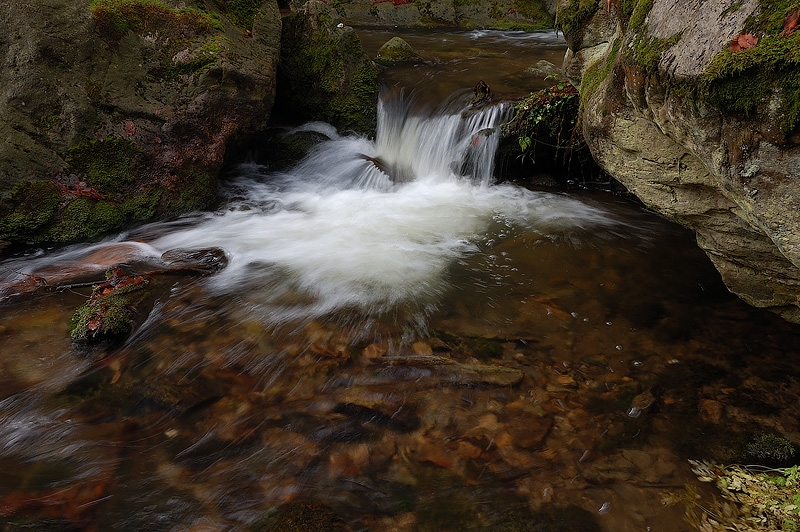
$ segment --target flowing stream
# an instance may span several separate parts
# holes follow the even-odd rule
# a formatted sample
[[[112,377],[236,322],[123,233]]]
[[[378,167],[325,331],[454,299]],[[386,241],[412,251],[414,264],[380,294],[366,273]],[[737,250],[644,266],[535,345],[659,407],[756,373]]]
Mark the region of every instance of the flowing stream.
[[[516,531],[682,531],[690,528],[679,501],[689,485],[712,500],[691,473],[686,459],[731,458],[751,436],[765,432],[800,442],[796,356],[800,347],[800,330],[773,315],[750,308],[728,293],[691,234],[627,199],[602,193],[535,190],[494,182],[495,128],[511,116],[508,103],[473,110],[469,90],[480,70],[511,49],[518,64],[564,51],[552,34],[460,32],[429,34],[408,33],[438,66],[392,70],[379,106],[379,130],[375,140],[341,134],[321,122],[298,127],[325,138],[294,168],[276,173],[267,162],[243,162],[230,169],[218,209],[143,226],[100,242],[4,258],[0,266],[0,523],[7,530],[229,531],[233,530]],[[102,279],[104,270],[119,263],[139,272],[160,264],[165,251],[222,248],[228,266],[211,276],[154,276],[149,298],[140,306],[136,328],[121,346],[89,348],[71,342],[66,330],[71,313],[88,297],[90,288],[46,288],[16,296],[19,286],[39,277],[52,285]],[[381,30],[362,30],[368,49],[385,36]],[[447,59],[436,58],[437,42],[446,39]],[[433,73],[447,63],[447,79],[438,84]],[[449,91],[454,72],[461,72],[462,86]],[[516,93],[498,77],[497,92]],[[482,51],[453,52],[471,42]]]

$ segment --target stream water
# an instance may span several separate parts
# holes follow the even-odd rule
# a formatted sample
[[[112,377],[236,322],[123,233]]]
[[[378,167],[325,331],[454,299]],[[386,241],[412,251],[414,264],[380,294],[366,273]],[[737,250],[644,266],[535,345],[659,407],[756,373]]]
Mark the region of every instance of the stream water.
[[[278,530],[465,531],[690,531],[681,504],[663,504],[691,488],[699,490],[697,502],[713,509],[713,499],[694,479],[686,459],[733,460],[749,438],[764,432],[799,442],[798,414],[800,329],[771,314],[748,307],[728,292],[690,233],[624,198],[602,193],[537,190],[493,183],[491,128],[508,118],[508,106],[469,110],[470,88],[489,71],[499,74],[504,53],[515,67],[564,52],[554,35],[482,32],[408,33],[408,40],[434,64],[386,71],[391,86],[381,100],[377,140],[341,135],[325,124],[302,125],[328,138],[294,169],[279,173],[253,161],[232,167],[218,209],[144,226],[99,243],[5,257],[0,264],[0,519],[3,530],[194,531]],[[135,271],[158,265],[166,250],[223,248],[229,265],[212,276],[154,275],[149,299],[140,305],[137,327],[121,346],[90,349],[72,343],[66,330],[71,313],[89,296],[89,288],[47,289],[14,296],[15,288],[37,276],[50,282],[100,279],[108,266],[123,263]],[[361,31],[369,51],[388,38],[381,29]],[[500,94],[520,90],[500,76],[486,81]]]

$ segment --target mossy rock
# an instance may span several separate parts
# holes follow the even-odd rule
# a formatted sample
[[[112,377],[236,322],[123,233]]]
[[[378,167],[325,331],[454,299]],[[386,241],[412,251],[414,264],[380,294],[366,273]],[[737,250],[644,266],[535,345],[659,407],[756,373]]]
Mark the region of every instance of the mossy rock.
[[[314,120],[321,120],[329,123],[340,130],[351,130],[364,135],[374,135],[377,121],[377,101],[379,90],[377,67],[365,54],[358,36],[352,28],[338,24],[338,18],[334,10],[319,2],[309,2],[302,11],[296,12],[284,19],[280,60],[278,72],[278,89],[275,112],[282,110],[293,113],[281,118],[292,123]]]
[[[422,57],[403,39],[399,37],[393,37],[380,48],[375,59],[379,64],[392,65],[402,63],[411,63],[423,61]]]
[[[0,240],[28,240],[36,237],[37,232],[51,221],[59,206],[61,199],[57,185],[53,181],[42,180],[30,182],[20,182],[14,187],[6,204],[8,211],[0,214]]]
[[[114,284],[117,274],[108,273],[109,281],[94,287],[92,295],[87,303],[78,308],[70,319],[69,330],[72,339],[79,342],[98,342],[104,340],[112,340],[126,336],[130,333],[133,328],[135,314],[137,305],[141,303],[147,295],[146,287],[148,283],[147,279],[139,278],[128,279],[126,283]]]

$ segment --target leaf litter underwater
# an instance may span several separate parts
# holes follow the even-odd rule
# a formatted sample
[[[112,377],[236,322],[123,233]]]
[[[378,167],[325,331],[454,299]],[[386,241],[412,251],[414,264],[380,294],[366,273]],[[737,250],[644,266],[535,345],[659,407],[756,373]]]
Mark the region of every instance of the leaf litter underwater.
[[[755,433],[797,436],[797,328],[732,297],[689,233],[625,200],[604,194],[547,192],[491,183],[492,135],[475,135],[503,120],[502,107],[465,120],[457,107],[420,115],[394,101],[382,108],[382,126],[395,140],[342,136],[320,123],[305,126],[329,137],[297,168],[277,174],[258,164],[242,164],[224,187],[220,209],[148,225],[106,241],[4,260],[2,286],[13,286],[23,275],[77,277],[103,272],[111,263],[154,264],[170,249],[223,248],[228,266],[209,277],[154,277],[150,306],[142,308],[135,330],[122,344],[89,351],[70,341],[63,325],[88,294],[53,290],[3,299],[0,416],[0,521],[7,530],[585,530],[688,530],[683,504],[663,504],[695,484],[700,503],[712,506],[708,485],[696,483],[688,459],[731,461]]]

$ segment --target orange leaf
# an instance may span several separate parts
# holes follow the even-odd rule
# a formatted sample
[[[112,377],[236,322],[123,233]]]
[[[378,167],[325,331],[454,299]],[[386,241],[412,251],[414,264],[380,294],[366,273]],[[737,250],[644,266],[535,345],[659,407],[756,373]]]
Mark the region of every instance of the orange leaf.
[[[758,38],[751,34],[744,34],[744,33],[735,37],[728,47],[731,52],[739,52],[756,46],[758,42]]]
[[[790,36],[800,25],[800,10],[796,10],[791,13],[787,15],[784,21],[783,31],[780,36]]]

